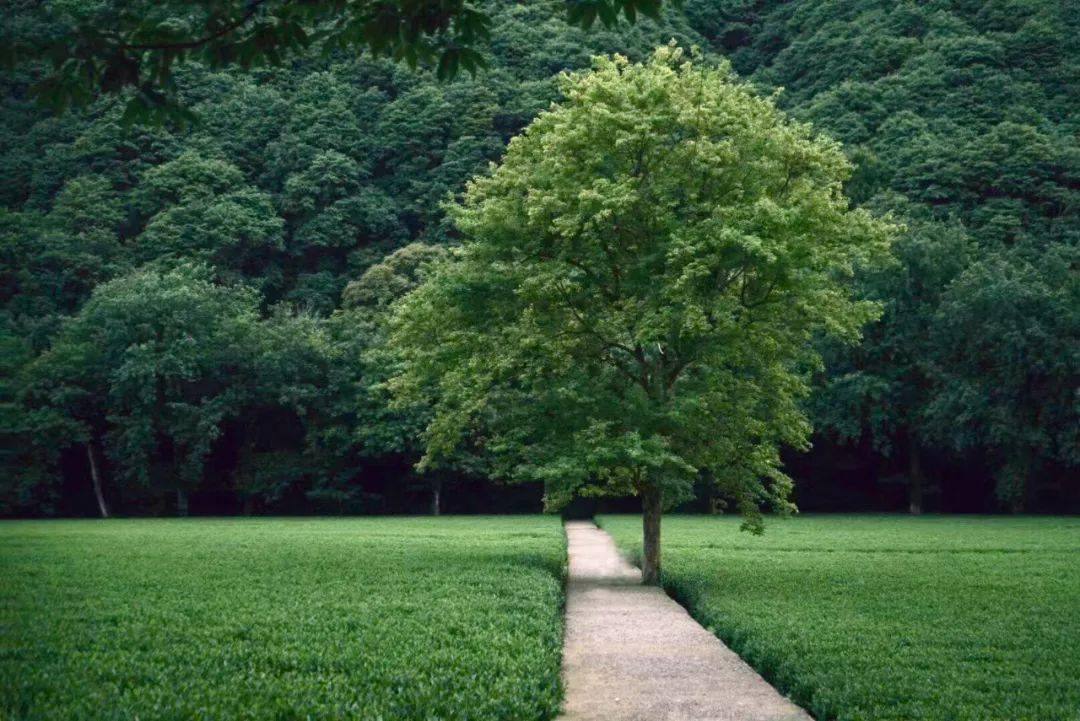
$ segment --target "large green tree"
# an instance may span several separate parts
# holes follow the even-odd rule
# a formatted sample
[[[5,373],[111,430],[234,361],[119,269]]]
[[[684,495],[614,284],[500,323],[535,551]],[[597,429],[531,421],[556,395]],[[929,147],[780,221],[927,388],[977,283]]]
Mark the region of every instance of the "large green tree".
[[[797,403],[807,389],[806,372],[818,362],[810,340],[818,331],[853,341],[877,306],[849,298],[853,264],[872,262],[888,245],[891,226],[849,206],[840,189],[851,168],[837,144],[782,116],[773,103],[735,80],[727,66],[697,67],[675,46],[666,46],[638,65],[620,56],[597,59],[591,72],[562,76],[565,101],[544,113],[511,143],[501,165],[469,184],[464,200],[451,211],[465,242],[455,256],[399,305],[393,339],[409,363],[394,385],[406,401],[429,396],[434,406],[422,467],[443,459],[471,436],[479,436],[505,478],[543,480],[549,506],[558,507],[575,494],[637,494],[644,508],[644,581],[657,584],[660,570],[660,521],[663,508],[687,498],[700,475],[709,475],[734,501],[752,528],[760,528],[762,504],[787,512],[790,481],[780,468],[779,445],[805,446],[810,427]]]

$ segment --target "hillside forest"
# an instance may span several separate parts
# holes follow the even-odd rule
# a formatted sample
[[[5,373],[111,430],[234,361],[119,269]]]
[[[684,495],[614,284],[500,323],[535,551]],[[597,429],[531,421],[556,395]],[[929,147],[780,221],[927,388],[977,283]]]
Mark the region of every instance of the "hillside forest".
[[[508,141],[558,98],[558,73],[588,67],[593,55],[619,53],[637,62],[673,39],[706,64],[727,64],[791,115],[841,142],[854,170],[844,189],[852,202],[903,224],[889,263],[856,272],[856,293],[882,308],[853,348],[820,339],[824,365],[810,369],[813,448],[783,454],[800,509],[972,512],[1080,512],[1080,113],[1080,12],[1061,0],[819,0],[686,0],[655,19],[584,29],[567,23],[560,2],[487,1],[491,38],[480,48],[487,68],[441,80],[436,71],[342,50],[247,70],[183,63],[174,69],[177,94],[194,115],[192,122],[127,123],[122,96],[106,94],[80,109],[59,113],[36,104],[27,91],[41,69],[25,64],[0,75],[0,514],[16,516],[223,513],[382,513],[534,509],[538,488],[505,488],[484,457],[479,436],[441,467],[417,473],[429,408],[392,402],[387,383],[403,362],[388,338],[390,310],[458,240],[445,203],[502,156]],[[32,37],[48,22],[33,3],[10,3],[1,12],[9,32]],[[693,508],[723,507],[704,480]]]

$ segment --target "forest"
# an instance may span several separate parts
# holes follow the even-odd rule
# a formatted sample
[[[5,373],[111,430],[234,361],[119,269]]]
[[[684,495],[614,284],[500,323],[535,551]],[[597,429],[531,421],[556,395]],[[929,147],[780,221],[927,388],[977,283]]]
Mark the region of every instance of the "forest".
[[[447,208],[559,94],[558,73],[587,68],[593,55],[619,53],[639,62],[670,41],[699,51],[701,64],[731,68],[790,115],[837,140],[854,169],[843,190],[854,204],[901,225],[888,263],[855,269],[855,295],[881,306],[857,345],[816,340],[825,363],[801,369],[813,389],[805,404],[814,429],[812,447],[782,452],[800,510],[1068,513],[1080,511],[1080,119],[1080,13],[1058,0],[887,2],[883,0],[691,0],[664,7],[660,19],[586,29],[567,23],[561,3],[489,0],[490,39],[480,47],[485,67],[454,76],[344,49],[246,70],[185,63],[175,67],[176,93],[193,114],[186,122],[130,123],[122,97],[107,94],[67,113],[41,107],[29,94],[41,68],[29,63],[0,73],[0,515],[27,516],[453,512],[536,509],[539,485],[506,487],[477,434],[436,468],[416,471],[432,409],[392,399],[389,384],[405,360],[391,339],[390,312],[460,240]],[[15,2],[1,10],[7,33],[34,39],[45,23],[32,2]],[[691,507],[705,511],[731,502],[702,479]]]

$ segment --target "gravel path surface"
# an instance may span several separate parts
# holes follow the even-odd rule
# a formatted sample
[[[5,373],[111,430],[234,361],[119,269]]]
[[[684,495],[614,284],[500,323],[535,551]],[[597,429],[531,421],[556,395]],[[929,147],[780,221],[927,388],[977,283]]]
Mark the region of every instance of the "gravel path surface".
[[[569,565],[563,671],[566,693],[561,721],[813,721],[809,715],[780,694],[741,659],[658,588],[642,586],[640,571],[623,560],[610,536],[590,522],[567,522]]]

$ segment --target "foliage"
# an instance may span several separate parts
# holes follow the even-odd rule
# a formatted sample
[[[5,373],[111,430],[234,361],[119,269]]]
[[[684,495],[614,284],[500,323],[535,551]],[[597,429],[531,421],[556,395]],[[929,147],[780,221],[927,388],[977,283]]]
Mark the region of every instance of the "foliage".
[[[387,380],[402,367],[400,355],[386,341],[391,304],[416,287],[423,277],[427,266],[446,256],[446,248],[413,243],[390,254],[381,262],[370,267],[359,279],[348,284],[343,293],[343,306],[327,323],[331,367],[325,391],[327,417],[312,429],[313,442],[329,462],[317,484],[319,493],[343,499],[355,497],[358,490],[351,482],[356,465],[373,456],[401,455],[413,463],[420,457],[419,436],[430,414],[426,407],[416,404],[395,410],[390,408]]]
[[[283,248],[282,233],[284,222],[276,213],[272,199],[268,194],[247,186],[239,169],[226,162],[185,153],[176,159],[153,168],[147,172],[135,202],[148,219],[132,250],[137,263],[158,260],[181,261],[202,260],[236,277],[249,276],[271,283],[275,277],[272,266],[276,256]]]
[[[849,443],[868,438],[874,450],[886,457],[906,459],[911,511],[921,512],[923,497],[921,460],[926,446],[932,446],[937,436],[929,422],[930,410],[940,391],[934,366],[938,351],[934,335],[935,311],[944,292],[969,263],[974,250],[970,237],[961,224],[935,222],[918,206],[892,196],[878,205],[891,208],[907,219],[907,226],[892,247],[895,262],[861,270],[857,277],[856,292],[860,297],[880,302],[884,310],[880,321],[867,328],[863,342],[855,349],[833,343],[826,345],[828,373],[810,402],[816,423]]]
[[[247,290],[213,285],[205,268],[185,265],[166,271],[147,269],[100,285],[76,317],[65,323],[50,349],[35,360],[30,370],[29,393],[79,423],[82,440],[105,440],[113,461],[127,478],[145,485],[153,482],[166,487],[191,487],[201,479],[203,465],[224,419],[239,413],[250,390],[243,385],[244,367],[251,363],[257,320],[255,295]]]
[[[818,415],[845,437],[854,439],[868,431],[876,447],[886,454],[895,452],[898,435],[925,427],[925,419],[921,415],[932,394],[927,380],[935,350],[930,335],[933,323],[932,315],[942,292],[968,264],[972,251],[970,238],[959,224],[948,225],[918,220],[919,208],[903,202],[896,210],[909,220],[904,230],[892,247],[894,262],[860,270],[857,281],[859,296],[880,302],[883,309],[881,322],[866,329],[864,343],[852,352],[846,347],[830,348],[835,354],[829,386],[814,399],[819,406]],[[841,363],[848,359],[849,354],[856,357],[843,374]]]
[[[1075,460],[1063,461],[1056,445],[1079,424],[1074,391],[1056,380],[1036,380],[1023,411],[1015,433],[1005,431],[1004,406],[994,398],[999,382],[1011,387],[1003,392],[1014,399],[1027,394],[1018,376],[1008,381],[998,372],[975,370],[1012,357],[1051,371],[1055,378],[1080,373],[1075,354],[1060,349],[1080,341],[1076,314],[1066,311],[1052,323],[1053,340],[1034,342],[1020,329],[1004,333],[993,313],[968,314],[963,334],[950,322],[951,310],[983,301],[959,295],[980,290],[959,278],[978,276],[1002,291],[1015,278],[1026,278],[1024,312],[1063,304],[1073,275],[1080,222],[1077,179],[1080,175],[1075,84],[1080,57],[1068,39],[1080,31],[1080,16],[1054,0],[976,3],[827,0],[813,3],[689,3],[687,9],[694,25],[760,85],[785,87],[781,105],[842,141],[857,168],[846,189],[860,203],[901,207],[909,217],[910,239],[899,241],[900,267],[863,278],[864,297],[887,299],[882,322],[857,349],[830,354],[830,368],[815,406],[815,422],[849,441],[872,443],[887,457],[886,476],[899,460],[908,476],[917,474],[917,456],[929,451],[958,460],[958,466],[986,462],[997,475],[1020,479],[1012,492],[999,483],[1004,507],[1048,508],[1038,497],[1075,473]],[[1024,320],[1047,332],[1051,327],[1041,316]],[[978,361],[966,352],[968,342],[981,346]],[[986,411],[998,407],[996,422]]]
[[[196,2],[118,2],[107,0],[93,3],[57,2],[46,5],[35,22],[17,24],[7,40],[4,57],[8,65],[31,61],[48,62],[48,69],[30,90],[46,105],[61,112],[72,105],[87,105],[100,93],[123,93],[127,98],[124,121],[196,118],[189,108],[177,102],[173,66],[194,60],[214,69],[236,64],[246,70],[260,66],[280,66],[291,58],[317,49],[324,53],[353,50],[404,62],[414,69],[421,63],[434,65],[438,79],[454,78],[461,68],[474,74],[487,64],[477,45],[490,37],[491,17],[466,0],[400,0],[388,3],[369,0],[323,0],[297,3],[286,0],[200,0]],[[606,27],[615,24],[621,14],[632,24],[639,13],[659,19],[661,0],[575,0],[567,5],[566,21],[589,28],[598,17]]]
[[[907,229],[893,244],[899,263],[858,271],[854,286],[860,298],[882,303],[883,314],[856,347],[820,341],[826,364],[810,402],[817,447],[797,461],[800,477],[826,480],[802,485],[801,500],[851,495],[835,469],[865,478],[881,507],[900,507],[889,479],[925,475],[927,509],[1074,508],[1080,497],[1074,454],[1076,354],[1080,332],[1072,309],[1079,206],[1076,94],[1078,17],[1056,0],[893,3],[882,0],[828,0],[812,3],[690,0],[680,7],[665,3],[658,19],[600,26],[585,31],[558,1],[519,3],[498,0],[476,7],[488,21],[489,39],[473,45],[489,66],[479,74],[442,82],[435,73],[352,50],[299,51],[274,67],[207,63],[198,49],[170,67],[170,97],[199,116],[193,127],[125,124],[123,101],[134,88],[97,95],[84,108],[57,115],[34,105],[30,89],[52,71],[36,62],[24,63],[0,75],[0,341],[6,349],[0,420],[0,507],[22,513],[81,513],[88,472],[76,420],[27,393],[28,369],[101,284],[129,274],[197,260],[209,265],[215,283],[244,283],[256,291],[263,335],[285,340],[304,362],[297,384],[324,388],[330,376],[352,384],[384,356],[385,334],[346,317],[342,291],[388,255],[408,244],[453,245],[458,235],[442,203],[501,156],[507,142],[559,96],[557,73],[587,67],[591,55],[618,53],[638,62],[673,37],[684,47],[702,46],[704,65],[724,54],[742,76],[765,92],[781,86],[778,107],[842,142],[853,169],[843,190],[859,207],[894,213]],[[324,477],[363,508],[361,482],[392,464],[400,477],[404,454],[384,451],[380,439],[401,437],[397,410],[349,412],[338,403],[361,394],[353,386],[292,403],[291,381],[278,373],[284,385],[279,393],[257,378],[243,379],[260,397],[219,428],[200,487],[216,497],[243,496],[257,509],[297,510]],[[86,31],[98,13],[138,11],[146,3],[16,3],[0,8],[9,38],[24,43]],[[112,478],[120,511],[143,512],[157,506],[159,497]],[[211,7],[230,12],[246,4],[184,3],[192,38]],[[218,48],[231,44],[287,3],[260,4],[255,21]],[[105,45],[140,29],[119,23],[97,38]],[[145,18],[172,17],[180,4],[159,2]],[[1008,323],[985,311],[992,296],[1007,309]],[[388,426],[356,426],[362,415]],[[388,365],[371,377],[384,379],[396,371]],[[80,39],[60,50],[89,49]],[[387,396],[362,392],[376,406]]]
[[[71,459],[86,434],[58,430],[68,424],[99,427],[106,452],[116,429],[100,403],[92,418],[74,419],[62,401],[30,390],[27,370],[36,356],[55,343],[64,318],[78,313],[96,287],[149,266],[159,271],[196,260],[209,266],[208,282],[247,285],[256,292],[257,340],[236,362],[232,378],[242,397],[209,434],[210,454],[197,488],[233,494],[252,510],[296,507],[297,499],[318,499],[322,510],[366,510],[376,501],[356,483],[373,466],[407,460],[416,448],[413,415],[388,410],[380,383],[393,372],[393,353],[384,347],[380,303],[352,303],[342,292],[393,252],[411,242],[444,244],[453,240],[439,203],[500,154],[506,140],[555,96],[549,74],[569,64],[584,64],[595,50],[632,46],[643,55],[662,38],[693,36],[678,16],[617,33],[594,28],[589,34],[565,24],[554,4],[500,8],[493,16],[490,72],[482,79],[442,83],[431,73],[409,72],[392,63],[368,58],[310,58],[272,74],[216,72],[192,61],[175,67],[179,99],[197,111],[201,121],[193,128],[123,127],[121,110],[105,97],[85,111],[49,118],[24,100],[30,75],[4,75],[0,157],[8,176],[0,219],[0,325],[16,346],[0,429],[6,446],[33,450],[2,456],[11,472],[0,477],[6,510],[79,512],[77,493],[57,491],[88,486],[87,467]],[[153,508],[160,490],[150,493],[112,472],[105,494],[129,512]],[[33,13],[12,7],[17,17],[29,21]],[[36,436],[44,439],[39,448],[21,441]]]
[[[997,496],[1015,511],[1034,506],[1030,498],[1038,490],[1037,479],[1052,465],[1075,468],[1080,462],[1080,427],[1077,423],[1077,370],[1080,366],[1080,345],[1075,334],[1080,325],[1080,277],[1076,272],[1076,249],[1061,246],[1030,259],[1006,253],[986,257],[972,264],[949,288],[936,313],[933,341],[938,348],[936,372],[941,374],[941,390],[928,409],[929,423],[961,451],[986,447],[997,460]]]
[[[1054,721],[1071,716],[1080,702],[1080,686],[1074,670],[1080,662],[1080,628],[1077,624],[1080,574],[1075,563],[1080,525],[1075,518],[895,517],[799,517],[773,524],[762,538],[739,534],[733,518],[677,516],[667,520],[665,586],[702,623],[817,719],[959,721]],[[599,520],[626,551],[638,552],[639,517],[605,516]]]
[[[5,627],[0,664],[0,714],[6,718],[103,719],[117,716],[223,719],[309,718],[465,719],[546,719],[556,715],[560,695],[561,583],[565,554],[559,520],[539,517],[467,519],[193,521],[21,522],[0,527],[0,567],[6,580],[0,592],[0,623]]]
[[[509,478],[544,481],[549,505],[559,508],[575,493],[639,493],[659,488],[669,504],[687,498],[699,473],[710,473],[753,523],[764,501],[784,509],[789,483],[779,468],[778,445],[803,445],[808,429],[796,403],[804,388],[802,372],[816,361],[808,339],[818,330],[851,340],[874,311],[872,304],[850,302],[842,277],[886,248],[891,228],[861,211],[850,211],[839,187],[849,168],[837,145],[784,118],[771,103],[732,79],[727,68],[696,68],[672,44],[638,65],[620,56],[597,59],[594,71],[563,77],[564,102],[554,105],[511,142],[500,166],[470,184],[452,215],[464,238],[460,249],[399,306],[392,341],[408,362],[396,385],[407,400],[426,399],[436,389],[424,464],[436,462],[477,433]]]

